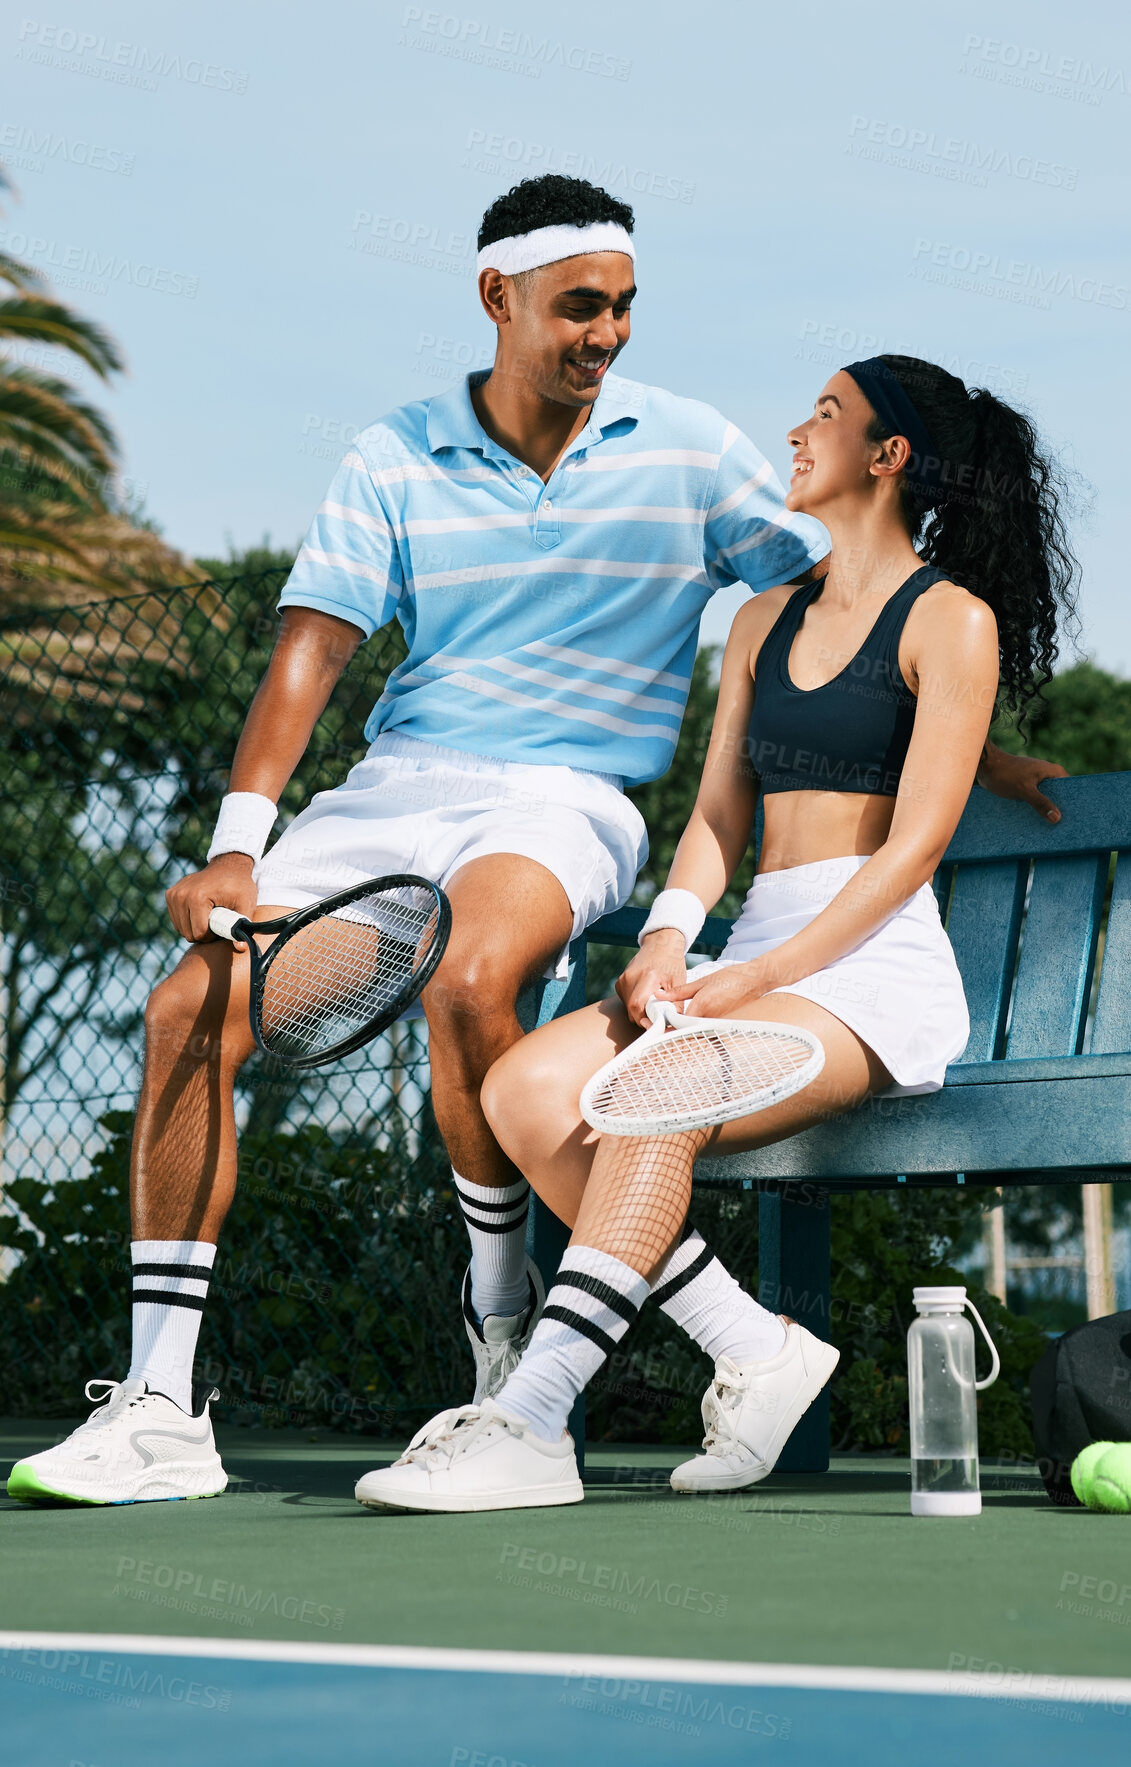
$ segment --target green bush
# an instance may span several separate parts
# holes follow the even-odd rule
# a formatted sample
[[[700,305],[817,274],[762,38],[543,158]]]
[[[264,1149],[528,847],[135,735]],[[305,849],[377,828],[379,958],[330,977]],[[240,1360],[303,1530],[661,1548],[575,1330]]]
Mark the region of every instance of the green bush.
[[[221,1388],[220,1414],[247,1423],[319,1423],[396,1435],[464,1394],[471,1367],[458,1306],[458,1283],[467,1258],[466,1235],[451,1198],[450,1173],[433,1130],[415,1156],[405,1148],[383,1151],[339,1140],[320,1127],[246,1133],[240,1149],[240,1182],[218,1255],[199,1346],[197,1374]],[[25,1177],[9,1185],[9,1196],[22,1218],[0,1217],[0,1240],[22,1256],[0,1291],[0,1324],[8,1349],[9,1405],[15,1411],[57,1416],[81,1410],[83,1381],[92,1377],[122,1378],[129,1358],[128,1162],[132,1117],[115,1111],[101,1120],[108,1139],[87,1177],[51,1185]]]
[[[830,1197],[832,1258],[829,1335],[842,1354],[831,1385],[832,1442],[839,1449],[909,1452],[905,1336],[914,1315],[912,1289],[927,1283],[967,1284],[969,1279],[949,1262],[955,1248],[982,1219],[982,1193],[972,1187],[851,1192]],[[702,1435],[698,1404],[712,1374],[709,1360],[654,1306],[646,1307],[634,1331],[590,1388],[593,1434],[611,1439],[687,1443]],[[979,1395],[981,1452],[1024,1457],[1033,1453],[1028,1392],[1029,1371],[1049,1340],[1030,1320],[1010,1314],[996,1299],[973,1287],[970,1292],[997,1344],[1003,1370],[997,1383]],[[690,1216],[712,1248],[743,1284],[757,1294],[757,1207],[753,1196],[723,1191],[695,1193]],[[801,1304],[801,1296],[761,1294],[764,1304],[787,1313]]]
[[[310,1126],[244,1134],[236,1201],[226,1224],[202,1329],[196,1372],[221,1390],[218,1414],[246,1424],[316,1424],[398,1438],[443,1406],[468,1398],[472,1372],[457,1298],[468,1249],[441,1144],[432,1125],[414,1153],[406,1146],[378,1150]],[[0,1324],[7,1346],[10,1410],[62,1416],[78,1411],[86,1378],[123,1376],[129,1356],[128,1112],[111,1112],[101,1122],[108,1138],[87,1177],[52,1185],[24,1177],[8,1186],[18,1216],[0,1217],[0,1242],[20,1255],[0,1293]],[[843,1448],[907,1453],[906,1337],[915,1284],[966,1280],[947,1261],[952,1246],[982,1207],[978,1191],[955,1189],[852,1193],[832,1198],[831,1337],[843,1354],[832,1388],[833,1441]],[[589,1431],[594,1439],[688,1443],[700,1437],[699,1402],[712,1373],[708,1359],[654,1306],[650,1306],[589,1389]],[[1023,1456],[1032,1453],[1027,1388],[1029,1370],[1048,1342],[1042,1331],[977,1290],[973,1296],[999,1348],[1003,1375],[979,1397],[982,1452]],[[755,1196],[730,1190],[696,1192],[691,1215],[710,1245],[746,1286],[757,1292],[757,1209]],[[764,1301],[786,1312],[801,1299],[787,1294]]]

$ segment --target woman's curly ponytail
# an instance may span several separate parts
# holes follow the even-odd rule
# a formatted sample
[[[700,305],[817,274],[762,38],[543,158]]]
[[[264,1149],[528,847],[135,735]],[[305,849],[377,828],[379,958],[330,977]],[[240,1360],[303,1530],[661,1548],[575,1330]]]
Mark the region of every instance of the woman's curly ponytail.
[[[916,406],[937,448],[942,465],[942,493],[923,492],[904,479],[901,494],[911,536],[924,560],[990,604],[999,625],[1002,706],[1021,709],[1050,677],[1058,649],[1058,626],[1074,616],[1077,566],[1068,542],[1061,510],[1062,488],[1030,420],[984,388],[969,390],[959,378],[925,361],[896,354],[881,357]],[[877,417],[868,431],[872,440],[885,440],[890,432]]]

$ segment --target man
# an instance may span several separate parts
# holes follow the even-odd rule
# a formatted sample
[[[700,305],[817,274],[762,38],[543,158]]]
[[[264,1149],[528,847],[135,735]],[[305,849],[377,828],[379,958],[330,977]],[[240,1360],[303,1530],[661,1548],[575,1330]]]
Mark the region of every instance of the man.
[[[520,1035],[514,1002],[525,983],[565,961],[569,939],[627,898],[647,849],[643,823],[621,788],[661,775],[674,752],[704,607],[716,587],[742,580],[754,591],[799,577],[821,561],[828,543],[818,523],[786,513],[779,481],[752,443],[710,407],[609,375],[628,338],[635,285],[631,209],[584,181],[550,175],[521,184],[489,208],[479,235],[479,299],[499,335],[494,368],[442,396],[402,408],[360,435],[336,474],[283,594],[279,643],[248,715],[206,867],[169,890],[170,915],[192,947],[151,996],[133,1167],[134,1350],[126,1382],[109,1384],[109,1402],[64,1443],[17,1465],[8,1488],[16,1495],[104,1502],[215,1494],[226,1482],[208,1423],[208,1393],[191,1396],[192,1359],[219,1232],[233,1194],[237,1164],[232,1082],[249,1052],[247,957],[209,938],[208,914],[218,904],[264,920],[379,872],[417,871],[436,879],[451,897],[454,930],[443,962],[425,992],[434,1105],[473,1247],[462,1303],[476,1364],[476,1402],[498,1390],[528,1341],[543,1296],[524,1250],[528,1187],[491,1136],[478,1100],[485,1071]],[[278,798],[356,645],[395,616],[410,644],[365,728],[371,748],[339,788],[319,795],[262,859]],[[689,1240],[687,1280],[719,1275],[695,1314],[697,1342],[715,1342],[730,1297],[716,1260]],[[1033,798],[1039,764],[1000,759],[994,788]]]

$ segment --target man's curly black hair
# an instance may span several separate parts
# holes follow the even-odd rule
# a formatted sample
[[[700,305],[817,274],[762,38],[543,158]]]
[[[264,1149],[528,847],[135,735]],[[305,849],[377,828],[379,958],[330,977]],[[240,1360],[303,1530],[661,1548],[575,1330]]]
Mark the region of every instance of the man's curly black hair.
[[[618,222],[630,235],[634,227],[634,214],[632,208],[586,180],[552,173],[524,180],[499,197],[486,211],[479,229],[477,243],[480,250],[503,239],[555,225],[586,225],[596,222]]]

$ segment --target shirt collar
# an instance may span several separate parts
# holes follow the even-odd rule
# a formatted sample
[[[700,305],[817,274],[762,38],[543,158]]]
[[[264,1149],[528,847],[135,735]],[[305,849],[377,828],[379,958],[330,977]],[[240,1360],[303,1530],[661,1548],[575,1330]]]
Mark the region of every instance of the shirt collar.
[[[472,403],[470,388],[485,379],[488,371],[479,370],[461,379],[449,392],[435,397],[429,401],[426,420],[426,432],[429,449],[434,452],[443,447],[461,447],[484,451],[494,446],[480,424]]]
[[[448,392],[429,401],[426,420],[426,433],[429,450],[434,453],[444,447],[463,447],[492,457],[507,454],[483,430],[472,403],[471,387],[487,378],[489,370],[478,370],[461,380]],[[644,388],[609,372],[587,423],[575,439],[570,451],[596,442],[615,424],[638,422],[643,406]]]

